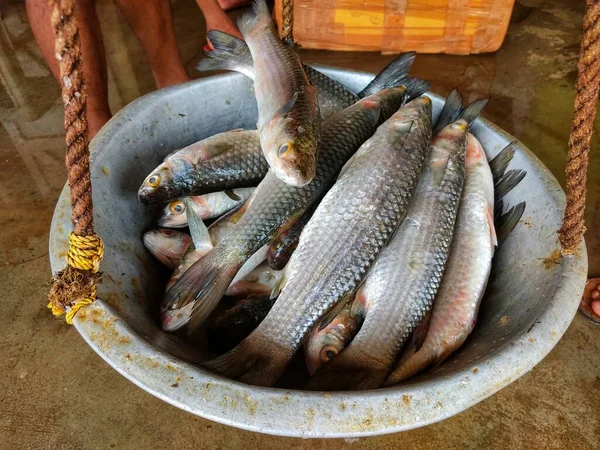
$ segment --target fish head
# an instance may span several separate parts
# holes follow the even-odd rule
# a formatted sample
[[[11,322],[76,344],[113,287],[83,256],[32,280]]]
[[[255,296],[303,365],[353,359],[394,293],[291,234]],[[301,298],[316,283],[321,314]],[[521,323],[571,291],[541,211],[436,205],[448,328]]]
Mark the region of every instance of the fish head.
[[[181,228],[187,226],[186,209],[185,203],[182,198],[178,198],[168,203],[163,209],[162,216],[158,220],[158,225],[162,227]]]
[[[148,175],[142,184],[138,192],[138,197],[141,202],[146,203],[156,203],[166,201],[180,196],[184,194],[183,188],[188,184],[189,180],[187,179],[193,170],[193,165],[187,156],[179,153],[167,159]]]
[[[183,256],[191,244],[191,237],[186,233],[174,230],[164,229],[156,229],[146,232],[143,236],[143,241],[144,245],[153,256],[168,267],[172,268],[176,267]]]
[[[444,180],[451,176],[452,173],[460,172],[464,172],[466,149],[466,140],[468,132],[468,124],[464,119],[459,119],[442,129],[433,139],[431,143],[431,159],[430,164],[433,171],[435,185],[439,185]]]
[[[315,326],[308,338],[305,347],[305,357],[308,370],[311,376],[315,374],[320,368],[336,356],[343,351],[358,330],[358,317],[350,312],[349,307],[339,314],[324,328],[319,330],[320,326]]]
[[[478,164],[483,162],[487,163],[487,159],[483,148],[480,143],[475,136],[470,133],[467,136],[466,166],[467,167],[471,167]]]
[[[314,177],[316,172],[316,154],[317,140],[307,128],[291,117],[284,117],[271,120],[261,131],[261,140],[267,161],[277,177],[287,184],[298,187],[306,186]]]

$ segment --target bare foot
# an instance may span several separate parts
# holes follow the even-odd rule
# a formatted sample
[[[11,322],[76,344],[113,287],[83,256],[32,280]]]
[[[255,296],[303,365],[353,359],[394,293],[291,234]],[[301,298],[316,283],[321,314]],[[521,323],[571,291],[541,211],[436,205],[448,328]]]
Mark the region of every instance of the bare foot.
[[[580,305],[581,312],[594,322],[600,324],[600,278],[592,278],[587,281],[584,292]]]
[[[219,6],[225,11],[230,11],[250,4],[252,2],[249,0],[218,0]]]

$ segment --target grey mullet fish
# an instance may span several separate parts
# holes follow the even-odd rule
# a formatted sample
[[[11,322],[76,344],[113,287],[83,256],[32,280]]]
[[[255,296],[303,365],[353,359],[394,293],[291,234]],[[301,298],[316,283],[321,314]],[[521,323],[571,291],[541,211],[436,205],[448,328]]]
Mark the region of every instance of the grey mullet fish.
[[[433,139],[428,160],[405,218],[387,246],[382,252],[356,295],[361,304],[368,305],[363,325],[358,333],[346,349],[326,365],[309,382],[309,388],[326,390],[371,389],[381,386],[392,369],[399,353],[407,340],[429,311],[442,278],[453,234],[454,225],[464,181],[467,122],[460,120],[447,126]]]
[[[264,245],[269,243],[278,233],[292,225],[312,204],[320,200],[332,185],[345,162],[375,131],[378,125],[393,114],[402,105],[406,91],[403,87],[383,91],[365,99],[333,116],[325,122],[322,143],[315,179],[305,187],[296,187],[285,184],[270,171],[248,201],[246,211],[224,238],[211,252],[195,264],[184,274],[167,294],[162,306],[163,330],[172,331],[186,324],[190,332],[199,327],[217,305],[234,275],[247,258]],[[187,312],[187,320],[179,320],[175,323],[167,320],[172,310],[181,310],[185,307]]]
[[[255,130],[234,130],[218,134],[191,145],[169,156],[153,171],[147,176],[138,192],[139,200],[145,203],[157,203],[177,199],[178,197],[193,196],[232,189],[256,186],[266,174],[268,166],[260,150],[260,144]]]
[[[309,183],[315,176],[320,137],[321,123],[315,88],[311,85],[302,67],[298,54],[290,47],[281,41],[273,24],[266,2],[262,0],[255,0],[251,12],[241,17],[238,21],[239,28],[247,44],[254,61],[254,88],[258,109],[258,128],[261,146],[265,157],[276,176],[287,184],[300,187]]]
[[[431,136],[431,100],[426,97],[421,97],[404,106],[379,128],[371,138],[363,144],[332,188],[323,199],[302,233],[299,244],[285,270],[283,287],[279,297],[269,314],[253,333],[234,349],[204,366],[217,372],[250,384],[269,386],[277,381],[315,323],[321,320],[335,305],[354,291],[404,215],[422,169]]]
[[[317,98],[322,119],[325,120],[338,111],[350,106],[362,98],[375,94],[381,90],[402,85],[406,85],[409,97],[417,96],[429,89],[426,81],[415,79],[408,79],[408,74],[415,58],[416,52],[409,52],[399,56],[387,65],[362,91],[356,94],[351,91],[342,84],[310,66],[302,65],[308,78],[317,90]],[[220,31],[210,30],[207,36],[215,49],[207,53],[207,58],[201,60],[197,67],[198,71],[227,70],[238,71],[253,80],[255,76],[253,59],[247,44],[243,40]]]

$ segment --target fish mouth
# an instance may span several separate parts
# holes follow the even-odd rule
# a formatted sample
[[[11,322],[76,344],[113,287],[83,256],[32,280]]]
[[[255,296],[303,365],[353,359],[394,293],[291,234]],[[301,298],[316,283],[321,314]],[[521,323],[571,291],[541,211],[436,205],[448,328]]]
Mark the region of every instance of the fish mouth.
[[[193,302],[181,308],[173,310],[165,309],[162,310],[160,316],[161,327],[164,331],[169,332],[175,331],[185,326],[189,322],[193,308],[194,303]]]
[[[153,256],[168,267],[176,267],[177,261],[167,256],[156,247],[148,238],[144,236],[143,241],[144,244],[148,249]]]

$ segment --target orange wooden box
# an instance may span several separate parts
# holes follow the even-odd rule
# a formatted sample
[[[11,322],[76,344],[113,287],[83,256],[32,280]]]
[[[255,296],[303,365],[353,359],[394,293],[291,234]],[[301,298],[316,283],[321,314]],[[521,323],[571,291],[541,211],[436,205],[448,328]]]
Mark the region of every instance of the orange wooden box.
[[[362,51],[377,51],[392,53],[412,50],[425,53],[467,54],[498,51],[504,39],[515,0],[294,0],[294,39],[302,48]],[[275,0],[275,17],[280,27],[282,15],[282,0]]]

